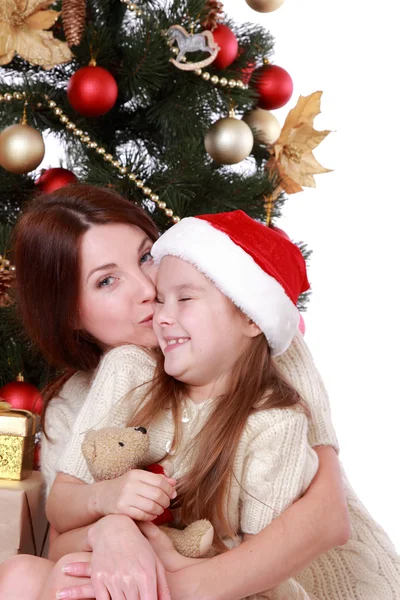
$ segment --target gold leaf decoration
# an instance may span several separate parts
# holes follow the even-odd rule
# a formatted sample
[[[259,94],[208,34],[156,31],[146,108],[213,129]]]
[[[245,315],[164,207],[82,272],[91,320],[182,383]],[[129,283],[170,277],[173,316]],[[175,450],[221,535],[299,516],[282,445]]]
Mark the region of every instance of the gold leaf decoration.
[[[321,166],[313,155],[313,151],[325,138],[330,132],[329,130],[319,131],[315,130],[313,122],[315,117],[320,113],[320,102],[322,91],[317,91],[306,97],[300,96],[296,106],[289,112],[279,138],[272,146],[273,150],[267,166],[276,168],[280,177],[280,188],[289,194],[303,191],[303,186],[316,187],[314,175],[332,171]]]
[[[72,54],[67,44],[53,37],[53,33],[46,30],[53,26],[60,13],[53,10],[46,10],[53,2],[53,0],[0,0],[0,65],[9,64],[16,53],[30,63],[51,70],[55,65],[67,62],[72,59]]]

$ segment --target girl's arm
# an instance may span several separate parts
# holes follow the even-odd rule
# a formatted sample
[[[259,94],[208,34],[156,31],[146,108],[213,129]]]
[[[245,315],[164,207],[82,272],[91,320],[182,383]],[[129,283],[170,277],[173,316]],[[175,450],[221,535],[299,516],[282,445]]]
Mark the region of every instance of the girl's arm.
[[[332,447],[322,446],[315,449],[319,458],[319,469],[315,478],[305,495],[274,520],[262,532],[250,537],[237,548],[208,560],[168,575],[168,582],[173,600],[187,600],[191,598],[214,600],[237,600],[275,587],[297,573],[321,554],[336,546],[345,544],[349,536],[349,523],[345,493],[343,488],[339,462],[335,451]]]
[[[249,537],[239,546],[225,553],[210,559],[192,559],[193,565],[174,572],[166,572],[172,600],[237,600],[275,587],[293,576],[321,554],[336,546],[345,544],[349,536],[349,523],[346,500],[342,482],[339,462],[335,450],[327,446],[315,447],[319,460],[319,469],[311,485],[302,498],[297,501],[259,533]],[[161,531],[152,528],[149,540],[162,561],[166,555],[165,549],[169,542]],[[77,565],[72,569],[75,576],[91,576],[85,565]],[[88,598],[93,596],[87,595],[74,595],[72,591],[71,598]],[[164,567],[171,570],[171,561],[165,561]]]
[[[171,498],[177,496],[173,486],[176,481],[157,474],[138,469],[133,470],[115,479],[91,484],[87,484],[76,478],[62,473],[58,473],[49,495],[46,506],[47,519],[57,532],[63,533],[92,524],[103,516],[110,514],[122,514],[138,520],[152,520],[162,513],[169,505]]]

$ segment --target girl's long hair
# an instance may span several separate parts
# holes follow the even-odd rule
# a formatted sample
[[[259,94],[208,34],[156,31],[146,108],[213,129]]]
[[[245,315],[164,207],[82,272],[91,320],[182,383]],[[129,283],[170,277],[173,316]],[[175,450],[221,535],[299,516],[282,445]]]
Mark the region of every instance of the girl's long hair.
[[[130,224],[140,228],[154,241],[159,237],[157,229],[147,212],[108,189],[84,185],[74,185],[62,188],[52,193],[38,195],[27,204],[14,229],[13,257],[16,267],[17,289],[17,307],[28,336],[40,350],[50,365],[63,373],[44,390],[45,404],[57,393],[68,378],[76,371],[91,371],[98,366],[102,351],[95,339],[73,328],[78,310],[80,271],[80,247],[83,234],[92,226],[110,223]]]
[[[193,441],[188,451],[193,458],[191,470],[180,480],[178,497],[174,508],[181,508],[181,520],[185,525],[203,517],[220,526],[221,536],[235,537],[235,533],[227,518],[228,513],[227,506],[235,453],[243,430],[250,415],[257,411],[275,408],[293,408],[298,407],[307,410],[295,389],[288,384],[280,375],[272,361],[268,344],[264,334],[250,340],[248,347],[238,360],[233,370],[228,391],[215,400],[213,409],[202,429]],[[131,424],[149,426],[166,407],[172,410],[175,428],[173,448],[179,447],[181,432],[181,407],[186,395],[186,386],[165,373],[163,368],[164,358],[159,350],[154,382],[140,409],[133,419]],[[215,538],[216,545],[222,550],[221,539]]]

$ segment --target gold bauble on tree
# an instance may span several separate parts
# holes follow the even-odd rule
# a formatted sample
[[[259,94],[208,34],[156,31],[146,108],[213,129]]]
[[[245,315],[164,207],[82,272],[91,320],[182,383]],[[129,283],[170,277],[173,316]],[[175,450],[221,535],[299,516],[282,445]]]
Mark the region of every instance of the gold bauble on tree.
[[[276,10],[283,4],[284,0],[246,0],[246,3],[254,10],[261,13],[267,13],[272,12]]]
[[[260,108],[253,109],[244,115],[243,119],[253,130],[254,138],[261,143],[268,145],[274,144],[280,138],[281,128],[279,122],[271,112]]]
[[[16,124],[8,127],[0,133],[0,166],[9,171],[15,174],[22,174],[27,173],[37,168],[43,159],[45,152],[45,145],[41,134],[35,129],[25,124]]]
[[[238,163],[247,157],[251,152],[254,142],[253,134],[249,126],[243,121],[230,116],[219,120],[212,125],[205,136],[205,148],[209,155],[219,164],[234,164]]]

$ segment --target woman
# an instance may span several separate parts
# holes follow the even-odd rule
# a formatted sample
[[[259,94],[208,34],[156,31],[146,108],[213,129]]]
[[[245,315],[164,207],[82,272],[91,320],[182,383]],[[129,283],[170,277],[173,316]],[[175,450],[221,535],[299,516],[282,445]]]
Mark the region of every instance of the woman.
[[[108,190],[84,186],[66,187],[50,195],[36,198],[27,209],[17,225],[15,251],[21,312],[29,334],[52,364],[64,370],[64,375],[47,390],[45,399],[50,400],[45,423],[46,430],[55,443],[43,445],[43,471],[49,488],[56,473],[47,504],[47,513],[54,532],[50,557],[56,560],[63,556],[53,571],[53,562],[31,557],[14,558],[0,567],[0,596],[10,598],[54,598],[55,591],[76,582],[61,571],[64,565],[77,558],[64,556],[69,552],[92,549],[92,580],[97,598],[119,598],[125,589],[127,598],[168,598],[164,569],[156,554],[129,516],[135,516],[132,510],[141,510],[150,521],[172,498],[174,481],[161,478],[139,483],[147,486],[143,496],[148,503],[132,506],[130,499],[138,484],[129,477],[102,484],[86,483],[79,452],[81,424],[95,427],[122,418],[112,410],[127,391],[145,382],[151,371],[151,348],[157,344],[149,322],[153,313],[155,268],[148,252],[158,233],[147,214]],[[304,496],[258,535],[231,552],[176,570],[168,547],[159,532],[146,528],[151,541],[166,563],[168,584],[173,598],[213,597],[240,598],[275,586],[289,577],[327,549],[345,542],[348,535],[348,521],[338,462],[334,448],[336,440],[330,421],[326,394],[303,340],[298,335],[289,349],[279,360],[281,371],[310,405],[313,418],[309,439],[319,455],[320,468],[313,484]],[[98,392],[103,402],[96,414],[85,414],[85,397]]]

